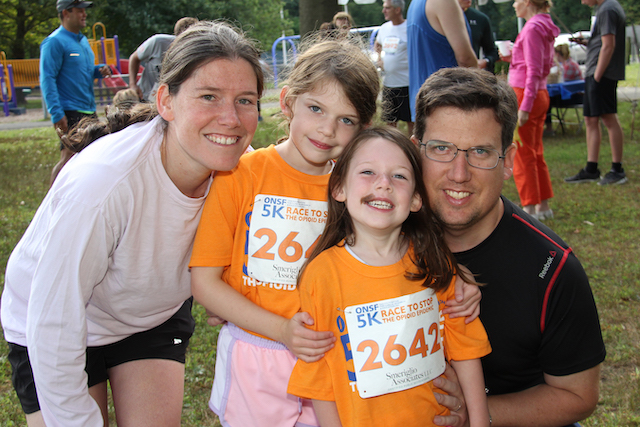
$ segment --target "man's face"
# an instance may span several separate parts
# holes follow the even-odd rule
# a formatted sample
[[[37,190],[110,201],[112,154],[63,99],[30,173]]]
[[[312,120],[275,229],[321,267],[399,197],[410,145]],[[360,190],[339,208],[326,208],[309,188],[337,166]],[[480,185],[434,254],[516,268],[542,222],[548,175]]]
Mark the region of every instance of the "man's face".
[[[388,0],[384,0],[383,5],[382,12],[384,16],[386,21],[390,21],[394,19],[400,15],[401,17],[401,9],[396,7],[392,6],[390,1]]]
[[[442,163],[426,158],[421,147],[424,171],[423,176],[431,206],[435,214],[445,225],[448,234],[460,235],[466,233],[490,233],[499,220],[500,213],[499,200],[504,180],[511,177],[515,152],[513,148],[508,150],[505,159],[500,159],[496,168],[488,170],[475,168],[468,164],[465,152],[459,151],[454,160],[448,163]],[[497,150],[502,154],[501,141],[502,126],[496,121],[492,109],[482,109],[469,112],[453,107],[442,107],[433,112],[427,119],[427,125],[424,135],[413,137],[415,143],[418,137],[424,143],[430,140],[435,140],[452,143],[460,150],[467,150],[472,147],[490,148]]]
[[[63,23],[65,28],[70,31],[75,33],[79,33],[86,25],[87,12],[85,8],[79,8],[73,7],[73,8],[63,11]]]
[[[596,5],[598,3],[597,0],[581,0],[581,2],[584,6],[585,5],[592,7]]]

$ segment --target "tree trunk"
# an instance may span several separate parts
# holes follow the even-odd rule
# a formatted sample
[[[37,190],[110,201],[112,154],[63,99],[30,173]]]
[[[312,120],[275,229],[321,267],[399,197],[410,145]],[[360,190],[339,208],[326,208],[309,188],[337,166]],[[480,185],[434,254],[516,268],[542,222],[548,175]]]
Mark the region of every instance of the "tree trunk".
[[[341,8],[338,4],[337,0],[299,0],[299,11],[300,33],[302,38],[309,33],[318,29],[322,23],[331,21],[335,13],[341,10]]]
[[[16,18],[15,16],[16,33],[15,37],[11,45],[11,52],[9,57],[13,59],[25,59],[25,54],[24,41],[26,34],[25,23],[27,18],[26,15],[26,10],[22,4],[18,4],[16,7]]]

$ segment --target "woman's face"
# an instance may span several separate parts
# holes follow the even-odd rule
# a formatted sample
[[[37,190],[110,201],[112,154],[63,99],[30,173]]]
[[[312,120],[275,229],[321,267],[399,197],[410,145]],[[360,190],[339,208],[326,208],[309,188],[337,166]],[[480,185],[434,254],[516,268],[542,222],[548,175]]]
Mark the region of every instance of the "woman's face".
[[[212,171],[224,171],[233,169],[241,156],[250,143],[257,127],[258,119],[257,100],[258,102],[257,79],[253,67],[245,59],[215,59],[197,69],[181,86],[177,94],[170,95],[166,85],[159,86],[157,98],[158,110],[160,114],[168,123],[166,138],[166,162],[179,167],[181,173],[206,175]]]
[[[525,18],[527,7],[530,1],[526,0],[515,0],[513,4],[513,7],[518,18]]]

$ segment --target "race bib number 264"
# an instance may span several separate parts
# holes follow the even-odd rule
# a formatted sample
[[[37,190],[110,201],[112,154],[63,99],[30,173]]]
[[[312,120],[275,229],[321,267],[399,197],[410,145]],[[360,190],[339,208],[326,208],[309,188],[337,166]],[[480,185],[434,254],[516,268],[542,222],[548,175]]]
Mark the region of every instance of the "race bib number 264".
[[[317,240],[323,231],[326,222],[327,208],[327,202],[258,194],[255,198],[248,239],[248,260],[247,267],[249,276],[264,282],[291,284],[295,286],[299,269],[312,252]]]

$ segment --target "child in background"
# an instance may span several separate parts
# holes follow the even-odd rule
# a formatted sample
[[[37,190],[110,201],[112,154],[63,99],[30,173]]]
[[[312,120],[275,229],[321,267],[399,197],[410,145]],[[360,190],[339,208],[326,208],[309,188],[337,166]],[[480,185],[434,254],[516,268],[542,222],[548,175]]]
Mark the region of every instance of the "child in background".
[[[453,281],[457,268],[455,259],[445,244],[442,230],[430,210],[422,175],[419,151],[406,136],[394,128],[371,128],[361,132],[339,158],[329,181],[329,210],[326,228],[301,274],[299,284],[303,311],[308,312],[315,321],[312,329],[332,331],[341,338],[341,344],[314,363],[297,362],[291,377],[288,392],[312,400],[321,426],[431,426],[435,415],[447,415],[449,411],[436,402],[431,381],[445,370],[445,356],[455,368],[466,400],[471,426],[490,426],[480,358],[491,351],[483,325],[477,319],[466,325],[464,318],[452,319],[441,314],[442,303],[453,296]]]
[[[583,77],[578,63],[573,60],[570,55],[569,44],[562,44],[554,47],[554,57],[556,61],[560,66],[564,81],[566,82],[576,80],[581,80]]]
[[[208,310],[228,322],[221,330],[218,338],[214,384],[209,406],[219,417],[223,426],[318,426],[311,404],[286,393],[287,383],[297,357],[307,361],[316,361],[332,347],[335,339],[332,333],[312,331],[304,326],[314,324],[307,313],[299,313],[300,301],[296,285],[298,271],[324,229],[327,211],[327,183],[336,158],[360,130],[371,122],[376,110],[379,82],[375,67],[360,47],[346,39],[318,42],[299,56],[280,97],[282,112],[288,123],[289,135],[283,142],[244,155],[234,172],[216,174],[199,226],[191,260],[193,296]],[[211,139],[223,144],[229,136],[212,135]],[[229,113],[228,121],[236,119]]]

